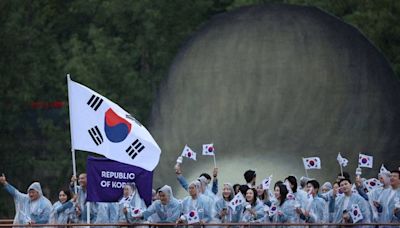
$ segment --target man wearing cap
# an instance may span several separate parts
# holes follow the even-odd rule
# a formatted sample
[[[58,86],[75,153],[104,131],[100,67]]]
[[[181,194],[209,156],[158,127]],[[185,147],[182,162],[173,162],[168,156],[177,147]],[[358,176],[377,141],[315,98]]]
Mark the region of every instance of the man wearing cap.
[[[246,185],[250,188],[254,188],[255,190],[256,186],[256,172],[252,170],[247,170],[244,174],[244,178],[246,181]]]
[[[8,183],[4,174],[0,175],[0,182],[8,193],[13,196],[15,204],[15,210],[16,212],[13,224],[44,224],[48,223],[52,206],[51,202],[45,197],[43,195],[40,183],[38,182],[34,182],[29,186],[27,190],[28,194],[22,193],[10,184]]]

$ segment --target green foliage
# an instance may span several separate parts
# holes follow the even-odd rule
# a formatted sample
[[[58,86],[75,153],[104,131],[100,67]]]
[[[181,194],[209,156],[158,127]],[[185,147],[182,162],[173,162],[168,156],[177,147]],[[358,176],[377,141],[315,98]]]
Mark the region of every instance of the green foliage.
[[[34,180],[41,181],[46,193],[52,200],[56,200],[57,190],[66,185],[72,172],[71,162],[68,108],[67,103],[66,73],[70,73],[73,79],[90,87],[121,105],[145,125],[159,84],[165,75],[180,45],[200,26],[208,20],[212,15],[246,5],[268,3],[285,3],[317,6],[356,26],[379,47],[393,65],[396,73],[400,75],[400,21],[400,2],[387,0],[380,1],[354,0],[349,1],[299,0],[210,0],[196,1],[176,0],[172,1],[154,0],[131,1],[121,0],[108,1],[98,0],[59,0],[51,1],[5,0],[0,2],[0,73],[1,77],[0,90],[0,151],[0,172],[4,172],[12,184],[22,191]],[[4,191],[0,191],[0,218],[9,218],[13,217],[12,200]],[[45,102],[62,101],[65,105],[61,108],[32,108],[32,102]],[[87,153],[77,152],[78,172],[84,170]]]

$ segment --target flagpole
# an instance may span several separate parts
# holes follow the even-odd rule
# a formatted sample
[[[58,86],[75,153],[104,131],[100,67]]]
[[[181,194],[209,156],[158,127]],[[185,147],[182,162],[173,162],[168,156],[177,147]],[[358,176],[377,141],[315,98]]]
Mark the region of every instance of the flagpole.
[[[340,164],[341,175],[343,178],[343,171],[342,164]]]
[[[306,176],[308,179],[308,173],[306,167],[305,170]]]
[[[214,164],[214,168],[217,168],[216,162],[215,153],[213,156]]]
[[[77,174],[76,167],[76,162],[74,145],[72,133],[72,115],[71,106],[69,105],[70,123],[71,144],[71,146],[72,161],[73,171],[73,175],[76,179]],[[71,100],[71,96],[69,87],[71,79],[70,78],[70,74],[67,74],[67,81],[68,97],[69,103]],[[74,184],[74,191],[76,195],[77,193],[77,183],[75,179]]]

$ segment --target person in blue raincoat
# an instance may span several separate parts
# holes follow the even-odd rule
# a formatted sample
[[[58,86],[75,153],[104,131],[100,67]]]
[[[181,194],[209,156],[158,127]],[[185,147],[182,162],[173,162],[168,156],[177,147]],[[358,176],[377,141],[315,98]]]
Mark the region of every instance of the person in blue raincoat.
[[[135,183],[129,183],[124,186],[123,191],[123,197],[119,200],[118,205],[118,222],[130,223],[137,222],[141,222],[141,221],[134,218],[136,210],[137,211],[143,211],[147,208],[144,201],[141,197],[138,191]]]
[[[61,189],[59,193],[59,201],[53,204],[50,219],[50,223],[55,224],[65,224],[77,222],[76,221],[74,203],[75,198],[74,200],[70,191],[71,190],[65,189]]]
[[[158,190],[159,200],[155,201],[143,212],[141,216],[135,216],[136,219],[143,219],[147,220],[147,219],[154,214],[157,214],[159,219],[158,223],[175,223],[181,215],[181,205],[178,200],[174,198],[172,190],[170,186],[166,185]]]
[[[287,187],[283,184],[277,184],[274,188],[274,193],[275,199],[272,203],[270,208],[272,208],[270,210],[275,207],[276,207],[275,213],[270,215],[270,221],[274,223],[296,223],[298,220],[298,216],[295,211],[295,200],[291,199],[287,199],[288,192]]]
[[[201,193],[201,185],[200,181],[197,180],[190,183],[188,188],[189,192],[189,196],[185,197],[182,202],[182,212],[184,216],[177,221],[180,222],[186,222],[182,220],[187,220],[186,216],[189,212],[193,211],[197,211],[199,217],[200,223],[206,223],[210,222],[213,217],[211,207],[212,209],[212,204],[210,204],[208,199],[203,195]]]
[[[300,213],[300,218],[308,223],[323,223],[328,222],[329,218],[327,205],[326,201],[318,196],[319,187],[319,183],[315,180],[309,180],[306,185],[306,187],[308,194],[308,198],[305,204],[303,209],[297,208],[296,211],[299,215]]]
[[[380,197],[380,201],[374,201],[374,205],[377,209],[379,222],[386,223],[400,223],[400,171],[396,170],[392,170],[390,174],[390,187],[383,190]]]
[[[343,193],[342,195],[338,195],[335,188],[333,194],[329,201],[330,206],[329,207],[330,212],[333,212],[333,223],[353,223],[350,213],[351,213],[353,204],[357,204],[361,211],[363,218],[362,220],[358,221],[358,223],[369,223],[371,220],[370,210],[369,205],[365,199],[358,194],[352,194],[352,185],[350,179],[341,179],[339,183],[340,188]]]
[[[4,174],[0,175],[0,183],[3,185],[5,190],[14,198],[15,208],[16,213],[13,224],[48,224],[52,207],[51,202],[43,195],[40,183],[38,182],[34,182],[29,186],[27,190],[28,194],[22,193],[10,184],[8,183]]]
[[[253,188],[249,188],[246,192],[245,199],[246,199],[246,203],[244,205],[243,211],[241,217],[241,221],[244,222],[254,222],[257,220],[261,219],[264,215],[264,206],[262,202],[257,198],[257,190]]]
[[[77,197],[77,201],[75,206],[76,216],[78,218],[78,222],[82,223],[86,223],[87,221],[87,200],[86,202],[87,194],[87,177],[86,173],[81,173],[78,178],[79,187],[78,185],[77,187],[77,191],[76,195]],[[98,203],[94,202],[90,202],[90,214],[89,212],[90,219],[90,223],[95,223],[97,220],[98,207]],[[76,177],[72,176],[70,184],[70,188],[71,192],[74,192],[74,182],[76,181]]]
[[[216,210],[215,217],[217,222],[226,223],[235,223],[240,222],[240,219],[243,208],[241,205],[236,206],[235,210],[232,209],[229,205],[230,201],[234,198],[234,192],[235,194],[233,187],[230,183],[225,183],[224,185],[223,183],[222,195],[220,199],[216,201],[215,206],[215,212]]]

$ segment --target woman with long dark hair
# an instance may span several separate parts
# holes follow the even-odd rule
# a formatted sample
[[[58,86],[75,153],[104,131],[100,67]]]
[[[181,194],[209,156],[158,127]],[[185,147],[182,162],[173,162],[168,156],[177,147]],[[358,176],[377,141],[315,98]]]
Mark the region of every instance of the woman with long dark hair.
[[[293,223],[297,222],[297,217],[298,217],[295,211],[295,205],[294,207],[295,201],[292,199],[287,199],[288,191],[285,185],[283,184],[277,184],[279,185],[275,185],[274,192],[275,200],[272,204],[270,208],[270,220],[275,223]]]
[[[249,188],[246,192],[246,197],[245,195],[246,202],[244,205],[241,221],[244,222],[252,222],[258,220],[262,218],[264,214],[263,208],[263,204],[257,197],[257,193],[256,189],[252,188]]]

